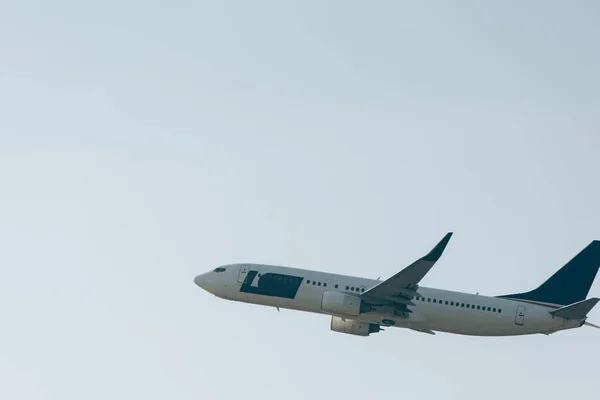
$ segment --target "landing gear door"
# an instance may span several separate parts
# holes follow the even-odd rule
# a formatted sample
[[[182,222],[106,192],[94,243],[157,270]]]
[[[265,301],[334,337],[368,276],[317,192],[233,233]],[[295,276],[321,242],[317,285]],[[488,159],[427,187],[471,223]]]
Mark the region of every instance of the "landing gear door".
[[[238,281],[239,283],[243,283],[245,280],[247,276],[248,272],[248,266],[243,265],[239,267],[241,268],[240,269],[238,277]]]
[[[523,326],[524,324],[525,313],[526,307],[522,305],[518,305],[515,320],[515,324]]]

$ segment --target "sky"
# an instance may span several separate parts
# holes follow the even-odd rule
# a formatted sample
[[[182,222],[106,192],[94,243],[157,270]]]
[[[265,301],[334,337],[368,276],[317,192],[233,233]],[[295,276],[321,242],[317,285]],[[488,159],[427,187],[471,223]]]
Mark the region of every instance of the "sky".
[[[421,285],[493,296],[534,289],[595,238],[599,240],[600,58],[600,3],[593,1],[418,2],[398,1],[135,1],[24,1],[0,3],[0,399],[201,399],[412,398],[477,399],[593,397],[599,391],[596,360],[600,357],[600,331],[585,327],[548,336],[481,338],[440,333],[434,336],[393,328],[366,338],[331,332],[328,316],[224,301],[196,287],[192,278],[219,265],[241,262],[276,264],[372,278],[388,278],[429,251],[449,230],[455,233],[443,256]],[[588,320],[600,323],[600,311],[592,310]],[[594,283],[589,296],[600,296],[600,284]]]

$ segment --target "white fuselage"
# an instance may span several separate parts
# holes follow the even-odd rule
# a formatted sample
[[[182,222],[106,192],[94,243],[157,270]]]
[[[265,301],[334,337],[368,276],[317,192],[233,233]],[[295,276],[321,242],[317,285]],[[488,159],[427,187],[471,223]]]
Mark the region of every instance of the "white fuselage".
[[[340,292],[356,296],[381,282],[377,280],[279,266],[256,264],[231,264],[198,276],[194,279],[197,285],[219,297],[225,299],[261,305],[337,316],[384,326],[392,326],[427,331],[434,331],[468,335],[487,336],[509,336],[541,333],[548,334],[561,330],[575,328],[581,326],[583,320],[567,320],[553,316],[550,312],[560,306],[549,304],[536,304],[529,302],[436,289],[420,286],[418,292],[423,296],[410,300],[415,304],[408,307],[411,311],[406,319],[396,314],[393,308],[385,305],[377,306],[371,311],[355,316],[334,314],[322,311],[323,293],[330,291]]]

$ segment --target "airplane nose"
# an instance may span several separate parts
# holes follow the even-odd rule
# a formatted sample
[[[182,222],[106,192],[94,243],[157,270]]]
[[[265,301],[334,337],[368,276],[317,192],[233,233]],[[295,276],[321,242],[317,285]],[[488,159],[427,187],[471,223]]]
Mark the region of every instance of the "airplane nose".
[[[214,294],[215,286],[215,279],[213,275],[211,270],[211,272],[207,272],[196,276],[194,279],[194,283],[201,288],[210,293]]]
[[[194,279],[194,283],[201,288],[205,289],[204,288],[205,279],[203,278],[203,274],[199,275],[197,275]]]

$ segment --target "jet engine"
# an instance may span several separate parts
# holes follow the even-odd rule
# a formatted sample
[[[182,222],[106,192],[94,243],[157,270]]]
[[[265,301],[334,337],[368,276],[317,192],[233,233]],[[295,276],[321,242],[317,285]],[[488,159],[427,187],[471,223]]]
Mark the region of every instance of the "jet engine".
[[[345,320],[340,317],[333,316],[331,320],[331,330],[337,332],[361,336],[368,336],[372,333],[376,333],[381,330],[379,325],[371,323],[363,322],[355,320],[345,319]]]
[[[371,306],[365,303],[357,296],[352,295],[339,292],[329,291],[323,293],[322,302],[322,310],[327,313],[345,316],[356,316],[371,310]]]

